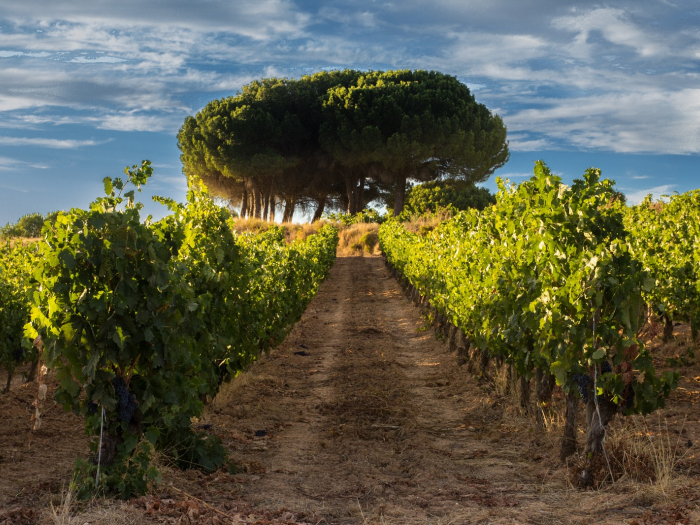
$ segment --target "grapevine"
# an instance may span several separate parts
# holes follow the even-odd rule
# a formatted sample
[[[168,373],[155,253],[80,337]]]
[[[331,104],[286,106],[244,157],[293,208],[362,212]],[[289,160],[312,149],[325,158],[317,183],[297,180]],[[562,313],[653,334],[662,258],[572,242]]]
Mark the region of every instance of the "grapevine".
[[[174,213],[157,223],[142,222],[135,194],[153,173],[149,162],[125,170],[128,179],[104,179],[106,197],[99,198],[86,210],[75,209],[58,215],[55,224],[45,224],[34,279],[32,321],[25,329],[28,339],[45,334],[46,358],[60,384],[54,398],[67,409],[84,415],[94,457],[100,457],[100,468],[93,462],[80,460],[77,464],[78,495],[89,498],[95,488],[127,498],[144,492],[161,478],[149,459],[154,447],[168,454],[181,466],[197,466],[211,471],[223,465],[226,455],[218,437],[195,432],[191,423],[218,390],[222,379],[238,372],[283,336],[299,315],[333,262],[337,233],[328,227],[305,242],[286,247],[280,232],[274,230],[250,237],[238,237],[232,230],[229,213],[214,205],[207,193],[193,184],[185,206],[160,198]],[[99,450],[96,439],[104,423],[103,449]],[[135,189],[123,192],[130,183]]]
[[[496,204],[481,211],[463,211],[424,236],[408,233],[400,222],[392,221],[380,227],[380,244],[389,264],[406,283],[429,300],[437,315],[464,333],[469,345],[480,350],[483,357],[494,356],[515,368],[526,385],[538,369],[553,376],[568,395],[576,395],[589,402],[589,382],[597,368],[597,390],[594,394],[607,413],[603,427],[617,411],[646,414],[661,406],[677,383],[678,373],[656,374],[649,353],[637,336],[645,313],[643,295],[653,289],[654,281],[629,248],[621,208],[615,205],[616,194],[611,181],[601,180],[599,170],[590,169],[569,188],[541,162],[536,163],[534,177],[518,186],[508,186],[500,180]],[[588,451],[599,451],[604,432],[587,442]]]

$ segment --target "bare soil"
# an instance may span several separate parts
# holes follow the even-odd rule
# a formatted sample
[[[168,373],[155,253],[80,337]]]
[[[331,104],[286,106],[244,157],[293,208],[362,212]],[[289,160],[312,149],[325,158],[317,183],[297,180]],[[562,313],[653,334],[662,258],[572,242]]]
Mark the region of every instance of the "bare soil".
[[[357,523],[456,524],[615,524],[700,523],[697,449],[700,444],[700,366],[684,369],[681,388],[674,393],[666,409],[645,418],[618,418],[610,430],[613,462],[631,452],[626,435],[653,443],[669,441],[676,459],[670,482],[643,483],[628,476],[597,491],[574,489],[568,481],[576,465],[564,466],[558,459],[562,421],[554,413],[544,430],[537,427],[532,416],[520,413],[509,396],[499,394],[498,384],[471,376],[436,337],[419,310],[410,303],[379,257],[339,257],[328,279],[284,342],[226,386],[197,423],[222,438],[239,472],[176,471],[163,462],[164,482],[152,495],[125,503],[105,501],[74,505],[65,523],[300,523],[353,524]],[[68,482],[73,460],[88,451],[80,419],[55,406],[39,434],[31,432],[30,406],[36,387],[16,385],[0,402],[0,524],[50,522],[49,505],[61,503],[61,487]],[[689,343],[685,331],[672,343],[657,346],[660,367],[665,356]],[[556,392],[555,407],[563,415],[561,392]]]

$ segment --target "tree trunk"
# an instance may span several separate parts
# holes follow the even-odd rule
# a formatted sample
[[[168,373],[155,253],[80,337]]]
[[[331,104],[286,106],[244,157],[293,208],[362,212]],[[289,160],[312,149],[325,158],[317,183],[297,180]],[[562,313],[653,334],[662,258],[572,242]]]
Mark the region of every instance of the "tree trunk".
[[[353,215],[357,213],[356,185],[357,185],[356,177],[354,177],[352,173],[349,172],[345,174],[346,191],[347,193],[348,204],[347,213]]]
[[[316,221],[320,220],[324,211],[326,202],[326,196],[324,195],[319,201],[318,206],[316,210],[312,219],[312,222],[316,222]]]
[[[360,178],[359,187],[356,193],[356,200],[357,198],[356,207],[356,212],[361,212],[364,208],[364,194],[366,177],[363,173]]]
[[[245,219],[248,213],[248,193],[247,188],[244,187],[242,195],[241,203],[240,218]]]
[[[262,204],[261,193],[257,187],[258,186],[253,186],[253,216],[258,219],[261,219],[262,211]]]
[[[270,222],[275,222],[276,206],[276,198],[272,190],[271,189],[270,196],[270,205],[268,218]]]
[[[663,333],[663,341],[666,342],[671,341],[673,338],[674,324],[668,315],[664,314],[665,323]]]
[[[295,208],[295,199],[292,197],[285,199],[285,207],[283,217],[283,222],[288,223],[292,222]]]
[[[397,182],[396,188],[394,208],[393,215],[397,216],[403,211],[405,198],[406,188],[406,174],[402,174],[397,177],[396,184]]]
[[[577,393],[573,392],[566,395],[566,405],[565,426],[564,435],[562,442],[560,456],[561,460],[564,461],[570,456],[575,453],[577,448],[576,435],[576,419],[579,400]]]
[[[262,219],[265,221],[269,220],[268,219],[269,207],[269,193],[265,193],[263,197],[263,210]]]
[[[270,181],[268,192],[268,200],[269,204],[268,215],[268,222],[274,222],[275,218],[275,208],[276,204],[275,191],[275,178],[273,177]]]

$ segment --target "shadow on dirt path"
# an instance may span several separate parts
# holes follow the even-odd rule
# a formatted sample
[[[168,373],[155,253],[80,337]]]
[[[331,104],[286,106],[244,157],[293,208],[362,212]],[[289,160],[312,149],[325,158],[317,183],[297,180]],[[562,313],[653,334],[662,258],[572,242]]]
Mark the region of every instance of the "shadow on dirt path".
[[[543,458],[534,426],[510,420],[497,402],[482,394],[479,386],[435,338],[432,330],[424,330],[420,311],[408,301],[379,258],[339,258],[327,281],[284,343],[225,390],[212,407],[211,422],[227,431],[226,444],[244,470],[236,496],[261,508],[289,508],[302,512],[312,523],[588,523],[602,508],[594,499],[569,490],[565,484],[566,472],[554,461]],[[619,523],[623,516],[600,515],[591,522]],[[616,498],[608,495],[603,506],[609,508]]]

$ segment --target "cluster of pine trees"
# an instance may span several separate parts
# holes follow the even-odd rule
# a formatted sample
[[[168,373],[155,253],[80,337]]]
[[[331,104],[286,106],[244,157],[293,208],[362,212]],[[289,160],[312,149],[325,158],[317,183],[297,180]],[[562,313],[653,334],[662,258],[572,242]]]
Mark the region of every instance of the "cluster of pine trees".
[[[212,101],[194,117],[187,117],[177,136],[185,175],[200,177],[212,193],[227,200],[242,216],[274,220],[276,209],[283,210],[282,221],[290,221],[296,209],[313,211],[313,220],[318,219],[324,211],[337,210],[355,214],[372,201],[384,201],[396,216],[403,210],[408,180],[419,182],[454,179],[473,184],[484,180],[507,161],[509,155],[505,127],[501,119],[475,100],[467,86],[454,77],[436,72],[403,70],[370,72],[345,70],[318,73],[298,79],[276,78],[257,80],[247,85],[235,96]]]

